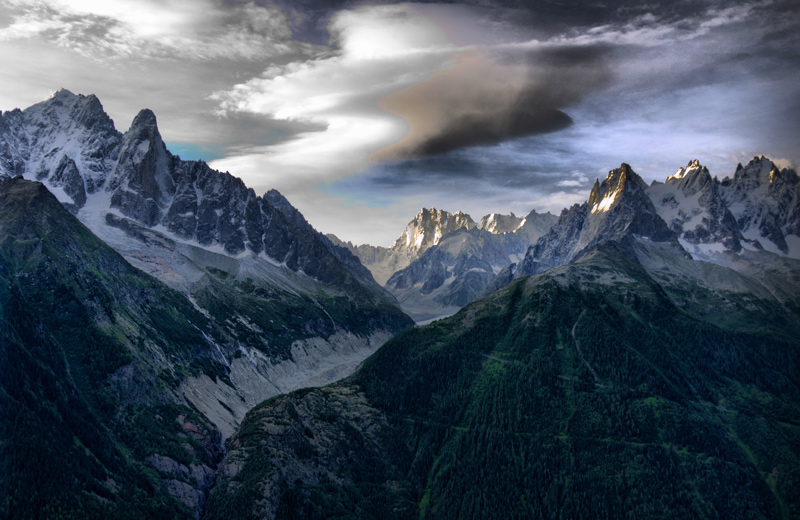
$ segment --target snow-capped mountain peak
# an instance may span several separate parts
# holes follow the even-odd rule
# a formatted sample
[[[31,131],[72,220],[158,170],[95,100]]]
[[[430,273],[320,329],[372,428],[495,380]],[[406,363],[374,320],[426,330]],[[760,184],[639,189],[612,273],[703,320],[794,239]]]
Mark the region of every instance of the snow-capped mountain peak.
[[[686,167],[680,168],[677,170],[675,174],[671,175],[667,178],[666,183],[676,182],[687,177],[691,176],[697,172],[705,170],[707,173],[707,169],[699,163],[698,159],[693,159],[695,160],[690,161]]]
[[[114,123],[105,113],[99,100],[94,96],[75,95],[63,88],[47,100],[32,106],[23,111],[18,109],[3,113],[0,125],[0,172],[10,175],[22,175],[33,180],[44,182],[60,201],[74,212],[85,204],[87,195],[94,193],[105,184],[108,175],[115,167],[122,136],[114,127]]]
[[[588,203],[590,208],[591,213],[600,212],[607,212],[613,207],[620,198],[621,194],[626,191],[642,191],[647,188],[639,176],[635,174],[628,164],[622,163],[621,167],[610,171],[606,179],[601,184],[597,180],[590,194]]]
[[[525,217],[518,217],[512,212],[507,215],[494,213],[484,216],[477,225],[478,229],[482,229],[494,234],[514,232],[518,230],[525,222]]]
[[[754,157],[745,167],[739,164],[732,178],[725,178],[720,184],[719,190],[722,198],[734,216],[739,229],[746,239],[772,252],[800,258],[800,198],[800,183],[796,172],[787,168],[780,169],[769,159],[763,156]]]
[[[623,163],[619,168],[612,170],[602,182],[597,181],[591,191],[588,201],[581,205],[577,204],[563,211],[555,225],[530,248],[514,273],[515,277],[538,273],[568,263],[589,248],[606,241],[620,241],[632,236],[642,237],[659,242],[675,242],[675,236],[658,215],[646,192],[647,186],[638,174],[634,172],[628,164]]]
[[[66,90],[61,90],[49,99],[23,110],[14,110],[0,114],[0,175],[21,175],[27,179],[40,181],[71,211],[94,232],[114,248],[145,247],[131,244],[131,233],[154,233],[167,240],[234,257],[265,255],[271,262],[305,274],[324,282],[340,281],[346,268],[339,259],[332,259],[327,240],[293,224],[264,197],[259,197],[238,178],[212,169],[203,161],[184,161],[168,152],[160,134],[155,114],[147,109],[140,111],[125,134],[119,133],[95,96],[76,95]],[[158,273],[159,264],[150,265],[144,261],[136,266]]]
[[[720,196],[718,182],[712,178],[707,168],[703,166],[695,159],[666,179],[664,183],[654,182],[648,189],[648,194],[660,216],[676,234],[684,248],[697,258],[708,259],[713,255],[725,250],[741,251],[741,235],[738,231],[735,220]]]
[[[420,254],[430,247],[437,244],[444,235],[462,227],[468,229],[475,227],[475,223],[470,216],[460,211],[453,213],[434,208],[422,208],[413,220],[409,223],[400,237],[395,244],[395,249],[405,249],[408,254],[416,255]]]

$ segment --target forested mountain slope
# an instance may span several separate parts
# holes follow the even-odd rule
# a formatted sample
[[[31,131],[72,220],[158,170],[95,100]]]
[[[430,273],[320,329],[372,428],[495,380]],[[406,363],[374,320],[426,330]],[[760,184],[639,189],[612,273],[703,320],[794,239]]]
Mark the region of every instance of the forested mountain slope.
[[[244,414],[266,397],[310,384],[330,382],[358,363],[390,334],[376,336],[374,330],[397,330],[409,321],[400,311],[351,278],[348,295],[343,289],[320,291],[304,277],[293,278],[277,269],[265,274],[273,286],[258,280],[254,265],[188,248],[184,250],[204,261],[205,277],[193,300],[133,266],[91,232],[40,183],[0,175],[0,419],[0,517],[117,518],[191,518],[201,515],[225,441]],[[153,251],[173,251],[180,246],[129,222],[126,229],[153,245]],[[314,350],[330,355],[314,360]],[[329,344],[317,339],[325,334]]]
[[[218,353],[229,377],[224,381],[193,373],[181,381],[181,393],[227,437],[248,410],[269,396],[310,385],[328,383],[348,374],[386,339],[413,322],[397,307],[394,298],[376,284],[369,273],[350,252],[334,246],[311,226],[277,191],[260,196],[232,174],[216,171],[201,161],[186,161],[170,153],[161,137],[154,112],[143,109],[125,133],[118,132],[96,96],[75,95],[63,89],[49,99],[23,110],[13,110],[0,114],[0,177],[20,176],[41,183],[90,230],[133,265],[183,294],[192,307],[225,333]]]
[[[74,218],[42,184],[19,179],[0,178],[0,451],[0,518],[191,518],[203,504],[222,450],[220,431],[181,396],[178,386],[184,378],[204,374],[215,379],[227,378],[226,361],[216,347],[225,335],[177,292],[131,266]]]
[[[788,518],[800,516],[800,386],[796,377],[800,364],[798,306],[736,286],[699,289],[696,281],[681,292],[665,287],[641,263],[652,242],[626,239],[596,244],[568,265],[517,280],[503,290],[470,304],[453,317],[399,334],[373,355],[353,377],[334,385],[273,398],[252,411],[232,439],[209,503],[209,518],[224,518],[236,510],[243,518],[378,518],[389,512],[397,518]],[[735,299],[749,310],[750,327],[708,319],[694,312],[701,291],[705,304],[726,306]]]

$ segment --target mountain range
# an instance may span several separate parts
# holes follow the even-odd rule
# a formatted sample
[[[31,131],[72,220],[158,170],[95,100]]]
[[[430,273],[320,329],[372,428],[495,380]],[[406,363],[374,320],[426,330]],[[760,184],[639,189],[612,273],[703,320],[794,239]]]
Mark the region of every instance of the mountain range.
[[[779,167],[761,155],[745,166],[739,165],[733,177],[720,181],[695,159],[664,181],[648,185],[625,164],[602,181],[597,180],[588,201],[565,210],[559,217],[533,210],[525,217],[496,214],[485,215],[477,224],[468,214],[423,208],[410,222],[391,248],[344,243],[333,235],[328,235],[332,242],[349,249],[398,300],[403,310],[420,323],[452,314],[479,295],[490,293],[517,277],[533,274],[567,263],[588,247],[625,232],[630,226],[635,233],[655,239],[675,241],[694,258],[729,266],[731,253],[740,255],[744,251],[768,251],[793,258],[800,258],[800,234],[798,221],[800,210],[800,185],[795,171]],[[623,211],[615,210],[617,198],[622,191],[631,193],[624,203],[635,205]]]
[[[50,99],[27,109],[3,113],[0,119],[0,175],[4,188],[3,256],[6,338],[21,350],[6,350],[5,365],[14,365],[27,355],[39,370],[72,375],[77,389],[63,388],[87,404],[75,412],[64,441],[72,447],[90,446],[76,424],[94,424],[111,457],[134,451],[128,462],[140,465],[135,489],[149,489],[154,501],[197,512],[201,508],[213,478],[195,478],[192,464],[216,467],[212,455],[187,455],[176,437],[172,446],[158,442],[137,453],[137,439],[128,439],[126,421],[146,421],[156,438],[195,416],[183,438],[202,431],[216,454],[250,408],[272,395],[314,384],[328,383],[346,375],[393,334],[413,323],[349,251],[335,246],[313,228],[275,191],[260,197],[233,176],[213,170],[201,161],[183,161],[166,150],[152,112],[141,110],[126,133],[118,133],[95,96],[81,96],[62,90]],[[8,388],[9,379],[2,381],[9,410],[28,407],[39,422],[34,436],[50,436],[64,424],[45,419],[48,402],[59,411],[61,397],[40,386],[55,384],[36,378],[22,386],[45,399],[31,409],[28,397]],[[133,488],[115,488],[119,472],[101,460],[103,468],[76,485],[78,490],[101,497],[98,511],[109,501],[132,507]],[[38,499],[26,495],[26,466],[5,467],[3,485],[19,481],[9,492],[3,511],[31,511]],[[66,466],[86,458],[78,452],[77,459],[54,456],[53,464]],[[9,432],[3,450],[16,450],[21,439]],[[58,492],[68,503],[76,488],[70,484]],[[81,363],[92,365],[84,375]],[[79,335],[73,327],[88,328]]]
[[[243,510],[246,518],[380,517],[390,510],[395,518],[792,518],[800,514],[800,475],[800,387],[795,376],[800,365],[800,261],[749,242],[737,252],[734,242],[713,252],[718,263],[696,260],[682,245],[700,226],[685,227],[680,235],[659,216],[646,185],[625,163],[594,186],[587,202],[564,211],[556,224],[529,251],[500,289],[474,301],[453,316],[397,335],[372,356],[352,377],[319,389],[308,389],[271,399],[250,412],[230,442],[207,507],[209,518],[222,518]],[[716,224],[698,219],[708,229]]]
[[[346,243],[318,231],[275,189],[259,197],[238,179],[198,161],[185,161],[166,150],[152,111],[140,111],[127,133],[118,132],[97,98],[60,91],[44,103],[0,114],[0,516],[6,518],[511,518],[791,518],[800,516],[800,387],[796,375],[800,367],[800,187],[796,173],[761,156],[720,181],[695,160],[662,182],[647,184],[625,163],[597,181],[585,202],[566,209],[558,217],[545,213],[487,215],[476,223],[469,215],[423,208],[390,249]],[[452,314],[427,326],[415,327],[399,305],[418,322]]]
[[[546,232],[557,220],[551,213],[538,213],[534,210],[524,217],[517,217],[513,214],[488,214],[477,223],[468,215],[461,212],[452,213],[434,208],[423,208],[409,223],[391,248],[343,243],[333,235],[328,235],[333,242],[348,248],[398,300],[404,311],[419,323],[452,314],[483,292],[488,284],[507,265],[522,258],[527,248]]]

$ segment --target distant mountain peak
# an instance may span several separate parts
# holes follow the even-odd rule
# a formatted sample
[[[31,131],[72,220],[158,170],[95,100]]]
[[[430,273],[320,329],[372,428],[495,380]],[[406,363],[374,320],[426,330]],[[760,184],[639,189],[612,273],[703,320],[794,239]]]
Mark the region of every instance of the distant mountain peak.
[[[555,225],[530,248],[514,273],[514,277],[540,273],[548,269],[567,264],[587,249],[608,241],[622,241],[632,236],[642,237],[659,242],[673,242],[677,239],[657,213],[647,193],[647,186],[628,164],[622,163],[620,167],[610,171],[607,177],[601,182],[597,180],[586,203],[564,210]]]
[[[617,202],[620,198],[621,194],[627,191],[644,191],[646,188],[644,181],[635,173],[627,163],[622,163],[620,167],[610,171],[607,177],[602,183],[596,182],[590,194],[589,203],[591,213],[602,212],[609,211]]]
[[[525,222],[525,217],[518,217],[512,212],[506,215],[495,213],[489,214],[483,217],[477,226],[479,229],[483,229],[494,234],[500,234],[514,232],[518,230]]]
[[[735,218],[739,229],[744,237],[757,247],[763,247],[773,252],[800,258],[800,182],[795,171],[786,168],[781,169],[768,158],[762,155],[754,157],[747,165],[738,164],[733,178],[727,177],[720,182],[719,188],[721,196]]]
[[[469,229],[475,227],[475,223],[470,216],[460,211],[453,213],[432,207],[428,208],[422,208],[413,220],[409,223],[401,236],[395,243],[394,248],[406,250],[409,255],[416,256],[437,243],[444,235],[462,227]]]
[[[65,88],[59,88],[48,100],[48,101],[56,99],[62,100],[67,99],[77,98],[78,96]]]
[[[131,129],[141,127],[153,127],[157,131],[157,120],[156,116],[152,110],[146,108],[139,111],[139,112],[135,117],[131,125]]]
[[[686,167],[680,168],[677,170],[675,174],[671,175],[667,178],[666,183],[678,181],[692,175],[697,175],[698,172],[704,173],[710,176],[706,167],[701,165],[697,158],[688,163]]]

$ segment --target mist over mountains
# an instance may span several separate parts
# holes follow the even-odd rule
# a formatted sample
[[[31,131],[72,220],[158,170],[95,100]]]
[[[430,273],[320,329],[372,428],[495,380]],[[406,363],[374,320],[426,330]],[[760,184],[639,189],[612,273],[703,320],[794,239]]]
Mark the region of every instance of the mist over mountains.
[[[800,182],[796,173],[760,155],[720,181],[695,159],[662,182],[648,184],[626,163],[596,182],[584,203],[551,213],[469,215],[432,208],[419,210],[390,248],[350,244],[320,232],[277,190],[258,195],[235,176],[171,154],[161,138],[154,112],[141,110],[126,133],[118,132],[97,98],[60,91],[42,103],[0,114],[0,477],[1,517],[330,518],[512,517],[725,518],[746,511],[751,518],[790,518],[800,514],[800,447],[797,433],[800,426]],[[412,325],[448,316],[425,327]]]

